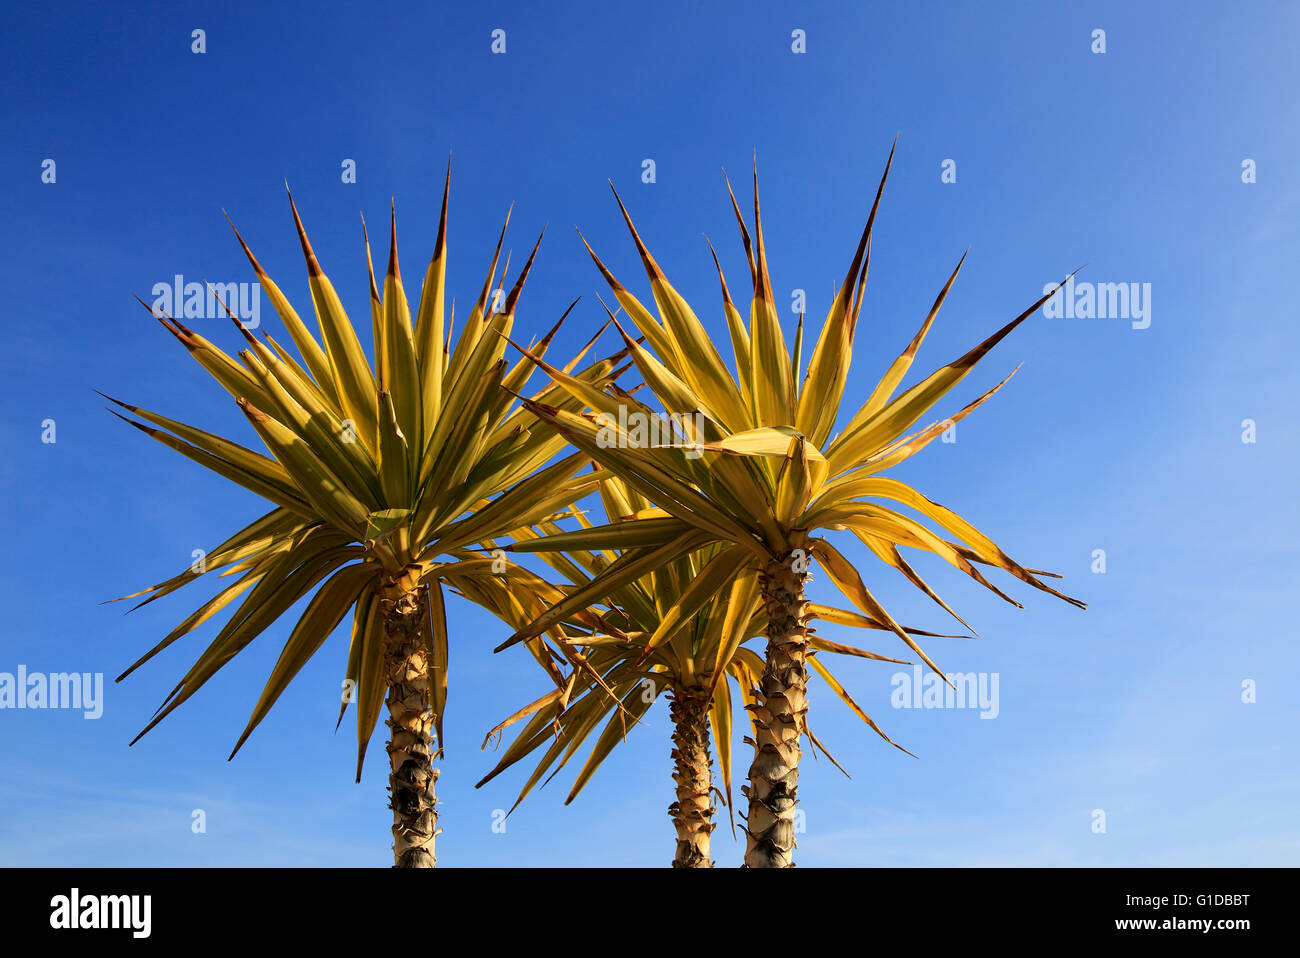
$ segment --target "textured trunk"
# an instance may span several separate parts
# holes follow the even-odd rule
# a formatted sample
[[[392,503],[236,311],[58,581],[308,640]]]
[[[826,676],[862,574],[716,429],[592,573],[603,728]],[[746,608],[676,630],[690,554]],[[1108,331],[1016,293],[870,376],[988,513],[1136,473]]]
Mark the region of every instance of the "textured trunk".
[[[712,868],[714,863],[710,859],[710,836],[714,827],[709,745],[710,745],[707,690],[698,688],[688,689],[674,688],[670,705],[670,715],[673,726],[673,747],[672,754],[677,801],[668,808],[677,833],[675,858],[672,863],[674,868]]]
[[[387,748],[390,760],[390,807],[393,813],[394,868],[423,868],[435,866],[434,839],[438,832],[434,788],[438,772],[432,767],[431,744],[432,717],[429,676],[429,650],[422,636],[422,623],[428,612],[418,583],[409,573],[389,585],[381,598],[384,620],[389,742]]]
[[[768,618],[766,660],[754,716],[756,725],[755,756],[749,774],[749,786],[744,790],[748,798],[746,867],[792,867],[800,744],[806,709],[807,602],[805,598],[806,572],[794,570],[790,558],[769,563],[759,579]]]

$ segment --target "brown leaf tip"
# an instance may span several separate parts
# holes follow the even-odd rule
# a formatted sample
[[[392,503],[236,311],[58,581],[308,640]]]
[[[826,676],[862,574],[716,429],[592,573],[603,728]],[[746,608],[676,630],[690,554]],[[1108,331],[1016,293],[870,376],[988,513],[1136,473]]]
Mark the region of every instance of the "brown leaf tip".
[[[318,262],[306,235],[304,227],[286,181],[286,192],[289,196],[292,213],[304,255],[306,259],[309,276],[315,277],[322,276],[323,272]]]
[[[395,215],[395,199],[391,207],[390,230],[390,255],[387,268],[387,275],[395,279],[400,280],[400,272],[398,266]]]
[[[237,404],[247,417],[255,423],[260,424],[269,421],[271,417],[261,411],[254,406],[245,398],[240,397],[236,400]]]

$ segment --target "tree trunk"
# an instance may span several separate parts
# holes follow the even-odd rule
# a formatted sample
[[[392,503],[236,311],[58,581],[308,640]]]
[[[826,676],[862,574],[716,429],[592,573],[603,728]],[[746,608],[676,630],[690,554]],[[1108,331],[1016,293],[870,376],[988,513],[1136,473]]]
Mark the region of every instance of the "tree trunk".
[[[753,709],[756,726],[755,755],[745,793],[748,797],[746,868],[793,867],[793,856],[800,742],[807,706],[806,702],[807,603],[805,596],[806,571],[795,571],[790,556],[783,561],[771,561],[760,577],[760,587],[768,618],[766,658],[757,704]]]
[[[389,741],[387,748],[390,760],[390,807],[393,813],[394,868],[430,868],[435,866],[434,839],[438,833],[434,786],[438,773],[432,766],[431,747],[433,719],[430,700],[429,650],[421,629],[428,611],[417,581],[410,572],[388,583],[381,598],[384,621]]]
[[[673,726],[671,757],[674,763],[673,777],[676,783],[676,801],[668,809],[677,833],[675,857],[671,865],[675,868],[711,868],[710,846],[714,809],[711,792],[709,713],[707,691],[701,688],[683,689],[674,687],[670,704],[670,715]]]

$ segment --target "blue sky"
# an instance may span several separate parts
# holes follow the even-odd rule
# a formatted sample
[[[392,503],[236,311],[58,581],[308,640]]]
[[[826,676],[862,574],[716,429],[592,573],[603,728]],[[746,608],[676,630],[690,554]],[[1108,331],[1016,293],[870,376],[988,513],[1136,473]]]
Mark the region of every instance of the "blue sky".
[[[847,663],[841,675],[861,705],[919,760],[887,747],[817,683],[812,727],[854,778],[806,757],[799,785],[806,823],[797,858],[804,865],[1293,865],[1300,862],[1297,677],[1294,380],[1298,190],[1296,6],[1279,4],[910,4],[511,4],[369,6],[146,3],[12,9],[0,42],[4,75],[0,268],[7,313],[0,474],[11,542],[0,558],[7,612],[0,634],[0,672],[102,672],[110,682],[101,719],[53,710],[0,710],[0,865],[387,865],[391,860],[382,741],[375,739],[361,785],[352,783],[354,735],[333,730],[347,636],[330,639],[231,764],[225,761],[293,620],[281,621],[134,748],[126,747],[213,632],[191,636],[118,686],[110,680],[210,593],[178,594],[129,616],[99,602],[165,578],[263,511],[259,502],[111,418],[93,388],[255,444],[239,411],[130,297],[169,280],[252,281],[222,209],[301,311],[307,304],[305,276],[282,186],[289,180],[322,264],[365,327],[365,276],[358,213],[379,224],[395,196],[408,275],[418,276],[432,249],[444,162],[453,153],[449,284],[462,303],[475,295],[508,204],[516,256],[550,223],[516,326],[529,335],[548,328],[572,297],[584,295],[556,349],[574,348],[598,326],[600,280],[570,228],[576,223],[619,276],[643,290],[633,249],[604,181],[612,177],[667,274],[719,335],[725,331],[703,232],[715,241],[735,292],[745,267],[719,168],[731,171],[743,205],[755,150],[777,303],[802,287],[818,320],[847,264],[895,133],[899,148],[877,225],[849,395],[863,395],[906,342],[964,249],[972,251],[915,369],[946,363],[1034,301],[1047,283],[1082,265],[1079,281],[1150,284],[1150,327],[1119,318],[1034,318],[998,347],[949,400],[951,412],[1024,362],[1002,393],[897,474],[982,527],[1023,563],[1064,573],[1066,591],[1091,603],[1083,612],[1015,584],[1022,612],[921,556],[917,566],[983,637],[929,641],[942,668],[999,675],[999,713],[891,708],[890,664]],[[456,599],[439,860],[444,865],[666,865],[672,854],[667,708],[658,706],[567,809],[568,770],[493,831],[493,810],[510,807],[524,772],[471,788],[496,759],[478,750],[486,729],[546,688],[530,657],[490,652],[506,632],[486,614]],[[952,620],[893,572],[845,543],[897,619],[941,632]],[[743,848],[721,824],[713,839],[718,865],[738,864]],[[823,630],[905,658],[896,640]],[[233,348],[229,323],[200,319],[200,332]],[[192,29],[205,29],[207,53],[191,53]],[[207,833],[191,832],[192,810],[206,812]],[[343,160],[356,160],[356,183],[341,182]],[[489,50],[496,28],[506,30],[506,53]],[[806,53],[791,52],[793,30],[806,31]]]

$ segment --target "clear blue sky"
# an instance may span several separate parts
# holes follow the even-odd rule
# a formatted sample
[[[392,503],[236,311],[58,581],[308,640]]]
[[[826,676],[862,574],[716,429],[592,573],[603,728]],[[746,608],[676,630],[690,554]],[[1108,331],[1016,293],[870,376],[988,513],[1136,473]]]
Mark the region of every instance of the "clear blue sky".
[[[1290,4],[751,4],[404,4],[149,4],[11,8],[0,42],[4,78],[0,266],[5,305],[0,474],[10,545],[0,555],[6,614],[0,632],[0,670],[120,672],[209,593],[179,594],[130,616],[99,602],[167,577],[263,510],[260,502],[111,418],[92,387],[255,444],[239,411],[130,297],[170,280],[253,280],[221,213],[224,207],[300,310],[307,309],[305,275],[282,187],[288,178],[324,267],[367,329],[359,213],[380,224],[395,196],[407,273],[418,277],[432,249],[445,156],[454,152],[449,283],[462,304],[477,292],[506,205],[515,202],[510,244],[517,256],[550,223],[516,328],[537,333],[583,293],[558,349],[574,347],[598,325],[600,280],[570,228],[576,222],[625,282],[645,288],[605,180],[612,177],[668,275],[720,335],[724,330],[705,232],[740,289],[745,270],[719,168],[731,170],[743,202],[756,149],[777,301],[802,287],[818,320],[846,265],[894,135],[899,149],[878,222],[851,388],[861,396],[913,332],[961,252],[972,252],[916,368],[944,364],[1034,301],[1046,283],[1085,263],[1079,280],[1151,284],[1151,321],[1036,317],[999,346],[952,398],[952,411],[1024,362],[1006,390],[898,474],[984,528],[1023,563],[1065,573],[1065,590],[1091,603],[1084,613],[1013,582],[1022,612],[920,556],[917,565],[984,638],[929,642],[944,669],[999,674],[1000,714],[890,708],[892,665],[847,664],[842,675],[862,706],[920,760],[889,748],[816,684],[812,726],[854,778],[809,758],[802,773],[801,864],[1293,865],[1300,861],[1296,625],[1296,294],[1298,183],[1296,7]],[[362,784],[352,783],[354,735],[333,729],[347,636],[334,635],[231,764],[225,761],[292,622],[282,621],[134,748],[126,747],[213,632],[192,636],[107,693],[102,719],[55,711],[0,711],[0,864],[385,865],[391,861],[383,741],[375,740]],[[487,728],[546,687],[528,656],[489,652],[505,633],[492,619],[457,599],[438,859],[451,865],[666,865],[672,853],[667,712],[660,705],[567,809],[568,770],[492,832],[493,810],[511,805],[523,773],[471,788],[496,759],[478,750]],[[947,632],[952,620],[894,573],[846,542],[900,621]],[[742,853],[724,824],[715,832],[714,859],[734,866]],[[198,320],[205,336],[237,346],[227,321]],[[896,640],[824,631],[898,656]],[[190,53],[192,29],[206,29],[207,53]],[[207,811],[207,834],[190,832],[194,808]],[[493,29],[506,30],[506,54],[490,53]],[[356,160],[357,183],[341,183],[340,163]],[[807,53],[791,52],[792,30],[806,30]],[[41,443],[42,420],[56,420],[56,443]],[[1106,53],[1090,52],[1095,28],[1106,30]],[[956,183],[940,182],[943,160],[956,161]],[[657,182],[640,182],[644,159],[655,160]],[[1093,833],[1093,809],[1106,810],[1106,834]],[[40,180],[45,158],[56,160],[56,183]],[[1106,550],[1106,574],[1091,572],[1095,549]]]

